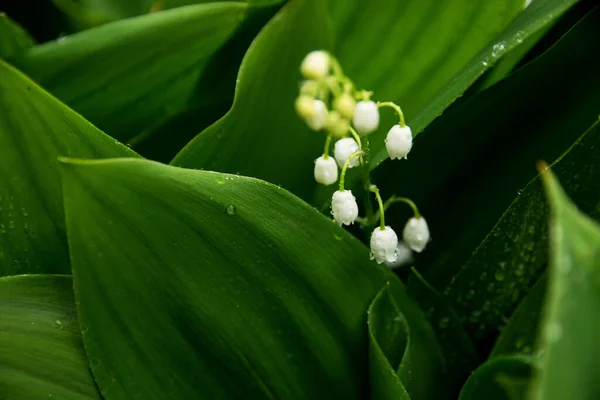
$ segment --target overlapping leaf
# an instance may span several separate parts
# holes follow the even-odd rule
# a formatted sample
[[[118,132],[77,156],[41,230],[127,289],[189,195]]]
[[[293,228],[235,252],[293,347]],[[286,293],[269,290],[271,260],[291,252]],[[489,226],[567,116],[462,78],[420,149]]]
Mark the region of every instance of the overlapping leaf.
[[[89,370],[77,320],[72,288],[72,278],[67,276],[36,275],[32,276],[0,277],[0,358],[0,397],[4,400],[35,400],[43,398],[82,400],[101,399]]]
[[[34,39],[21,26],[11,19],[5,14],[0,11],[0,58],[8,58],[20,53],[33,46],[35,43]]]
[[[208,397],[317,398],[325,393],[336,398],[360,398],[367,390],[366,312],[369,304],[386,281],[397,279],[388,271],[369,260],[368,250],[349,234],[281,188],[253,179],[218,173],[186,170],[140,160],[112,160],[104,161],[72,161],[63,165],[65,203],[79,317],[85,328],[83,337],[98,385],[108,399],[147,399]],[[428,363],[428,352],[411,354],[412,362]]]
[[[0,276],[27,273],[70,273],[66,239],[61,186],[57,157],[63,155],[91,158],[129,156],[134,157],[135,153],[104,134],[80,116],[62,104],[32,81],[0,59]]]
[[[539,378],[533,388],[531,398],[535,400],[553,400],[575,398],[583,400],[597,399],[600,392],[600,383],[598,379],[600,344],[597,339],[600,332],[600,318],[598,311],[600,304],[600,227],[597,222],[582,214],[569,199],[554,176],[549,170],[544,170],[542,177],[551,210],[550,231],[550,251],[549,286],[539,347],[541,353]],[[596,190],[596,202],[600,199]]]

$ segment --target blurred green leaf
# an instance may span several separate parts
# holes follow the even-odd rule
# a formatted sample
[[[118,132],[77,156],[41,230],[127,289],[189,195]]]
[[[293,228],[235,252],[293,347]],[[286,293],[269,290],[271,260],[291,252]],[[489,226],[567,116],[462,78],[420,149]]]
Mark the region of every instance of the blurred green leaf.
[[[497,0],[493,5],[461,0],[447,0],[442,7],[437,1],[414,0],[410,1],[383,0],[360,2],[294,0],[286,5],[282,13],[267,26],[250,49],[240,70],[234,106],[224,118],[197,136],[173,161],[173,165],[209,169],[258,177],[279,184],[306,199],[312,200],[312,194],[316,186],[312,173],[312,162],[322,151],[324,135],[310,131],[293,111],[294,99],[298,96],[299,65],[308,51],[320,48],[333,49],[347,73],[360,87],[375,91],[377,99],[388,98],[405,102],[409,115],[425,104],[446,82],[515,17],[522,5],[522,0]],[[383,145],[382,140],[374,145],[375,150]]]
[[[72,278],[67,276],[35,275],[33,276],[16,276],[0,278],[0,358],[0,397],[4,400],[35,400],[51,398],[79,400],[100,399],[88,367],[87,361],[80,334],[80,328],[76,318],[76,312],[72,289]]]
[[[440,399],[446,396],[446,388],[442,381],[443,373],[443,359],[433,331],[420,309],[416,307],[407,294],[403,286],[395,282],[386,284],[370,305],[368,315],[369,337],[369,360],[371,399],[377,400],[394,399]],[[432,380],[438,383],[432,386]]]
[[[549,284],[539,344],[540,357],[540,373],[532,392],[531,399],[536,400],[574,399],[587,400],[597,399],[600,394],[600,383],[598,379],[600,346],[598,339],[600,330],[600,315],[597,311],[600,307],[600,227],[598,223],[581,213],[569,199],[550,170],[547,169],[541,173],[551,212],[550,226],[550,249]],[[596,200],[600,197],[596,191]]]
[[[125,1],[121,0],[51,0],[71,21],[77,29],[82,30],[102,24],[136,16],[150,12],[153,0],[129,0]]]
[[[478,368],[471,376],[465,384],[459,396],[459,400],[478,400],[482,399],[491,400],[526,400],[529,386],[534,369],[534,359],[530,357],[520,356],[512,356],[510,357],[500,357],[489,360]]]
[[[187,109],[191,102],[197,107],[219,101],[218,92],[203,93],[203,84],[212,85],[202,81],[204,70],[212,57],[232,35],[245,18],[248,7],[245,3],[228,2],[185,7],[120,21],[62,38],[56,41],[34,47],[13,62],[53,94],[113,137],[125,142],[157,122],[162,121]]]
[[[529,291],[525,297],[521,302],[502,331],[495,344],[490,357],[495,357],[503,355],[518,354],[530,355],[533,351],[537,336],[541,317],[541,313],[545,298],[547,281],[544,274]]]
[[[447,381],[448,389],[451,395],[457,394],[465,380],[475,368],[480,364],[473,344],[464,329],[457,315],[452,306],[452,302],[443,295],[435,290],[414,268],[407,284],[408,292],[424,313],[434,330],[444,358],[446,367],[445,380]]]
[[[545,219],[538,186],[536,198],[504,214],[505,222],[494,226],[515,197],[534,175],[533,166],[538,159],[554,160],[597,120],[600,109],[600,76],[596,72],[600,65],[594,51],[600,46],[599,24],[600,12],[595,11],[585,18],[544,55],[463,105],[454,109],[432,125],[430,135],[422,135],[415,141],[414,154],[401,168],[382,167],[375,177],[378,182],[388,176],[402,176],[407,195],[414,199],[428,218],[434,240],[417,264],[430,266],[424,273],[429,282],[439,290],[449,294],[459,315],[466,320],[468,333],[484,336],[493,332],[504,318],[510,315],[526,291],[536,280],[545,264]],[[596,158],[593,148],[585,149],[577,146],[574,164],[565,167],[571,177],[581,177],[582,181],[573,184],[572,189],[590,196],[586,203],[594,210],[593,188],[588,192],[584,186],[596,187],[595,177],[582,173]],[[396,212],[386,214],[392,224],[397,221]],[[496,293],[495,300],[483,308],[491,293]],[[547,85],[551,79],[560,79],[561,85]],[[390,188],[397,187],[397,181],[388,181]],[[479,250],[472,252],[480,244]]]
[[[14,68],[0,60],[0,276],[29,273],[70,273],[63,208],[61,184],[57,159],[59,155],[93,158],[136,156],[134,152],[104,134],[80,116],[65,106]]]
[[[0,11],[0,58],[8,58],[20,53],[35,45],[35,41],[26,30],[22,28],[19,24],[12,20],[4,13]]]
[[[407,111],[407,123],[411,126],[414,136],[422,131],[456,99],[462,95],[469,86],[505,54],[542,29],[550,24],[579,0],[536,0],[516,17],[501,33],[491,28],[502,29],[501,21],[510,21],[509,16],[515,16],[514,12],[507,12],[499,21],[496,14],[502,7],[502,2],[483,2],[459,1],[465,4],[451,11],[456,13],[456,20],[444,19],[444,25],[449,31],[439,31],[436,24],[432,23],[431,33],[433,39],[414,47],[416,52],[423,51],[424,46],[434,49],[433,40],[451,41],[450,45],[439,50],[439,57],[447,57],[474,40],[477,44],[464,53],[469,56],[457,61],[451,73],[439,72],[446,68],[446,64],[436,59],[429,68],[421,71],[422,81],[409,81],[414,87],[407,91],[406,97],[393,98]],[[380,150],[373,156],[371,168],[375,168],[388,157],[383,143],[383,136],[386,132],[382,131],[377,136]],[[411,112],[410,106],[416,93],[428,92],[428,97],[420,102],[420,107]],[[429,89],[430,76],[435,73],[445,76],[435,88]],[[486,16],[476,20],[477,22],[466,20],[464,12],[469,9],[476,16],[480,13]],[[522,0],[504,4],[505,10],[512,10],[517,6],[522,7]],[[465,28],[464,36],[454,36],[456,23]],[[441,9],[438,1],[430,0],[431,5],[436,10]],[[411,60],[407,59],[407,64],[418,70],[419,66],[410,64]],[[386,84],[391,76],[385,76],[382,83]],[[424,17],[431,21],[431,13],[426,13]],[[398,73],[398,79],[406,79],[405,75]],[[420,29],[416,34],[420,41],[422,33]],[[480,40],[478,36],[483,36],[485,40]],[[414,2],[421,5],[422,1]]]
[[[200,389],[206,398],[319,398],[325,393],[334,398],[359,398],[368,392],[366,314],[369,304],[386,281],[397,281],[393,274],[369,260],[369,251],[347,232],[281,188],[255,179],[210,172],[186,170],[143,160],[119,159],[103,161],[66,161],[62,168],[67,224],[79,318],[85,332],[83,337],[96,381],[107,399],[196,398]]]

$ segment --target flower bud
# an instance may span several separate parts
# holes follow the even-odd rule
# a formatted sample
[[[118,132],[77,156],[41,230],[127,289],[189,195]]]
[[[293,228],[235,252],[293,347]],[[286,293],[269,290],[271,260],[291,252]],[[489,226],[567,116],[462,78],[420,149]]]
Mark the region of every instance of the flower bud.
[[[412,249],[402,241],[400,241],[396,249],[396,253],[397,257],[395,262],[385,262],[386,266],[391,269],[397,268],[408,264],[412,263],[414,259]]]
[[[396,233],[387,225],[384,230],[379,227],[375,228],[371,237],[370,243],[371,251],[371,259],[375,259],[379,265],[384,262],[388,262],[392,263],[396,261],[397,257],[396,251],[398,244],[398,239]]]
[[[317,158],[315,162],[314,175],[315,179],[318,183],[326,185],[330,185],[336,182],[338,178],[338,170],[337,165],[333,157],[329,157],[325,158],[322,156]]]
[[[354,111],[353,120],[353,124],[357,132],[364,135],[368,134],[376,130],[379,124],[379,112],[376,102],[370,101],[361,101],[357,103]]]
[[[313,130],[318,131],[324,128],[328,120],[328,113],[327,108],[324,102],[320,100],[314,100],[313,103],[314,113],[312,117],[304,117],[305,121],[309,127]]]
[[[295,107],[298,114],[301,118],[306,119],[314,117],[316,112],[315,99],[309,96],[304,95],[300,95],[295,102]]]
[[[301,65],[301,72],[304,77],[308,79],[320,79],[324,77],[328,74],[330,67],[330,63],[329,56],[326,52],[322,51],[312,51],[306,55]]]
[[[319,90],[319,85],[316,81],[310,80],[306,80],[301,83],[300,88],[300,95],[306,95],[310,97],[314,97],[318,94]]]
[[[391,159],[397,159],[406,158],[412,147],[412,141],[413,139],[410,127],[406,126],[402,127],[399,125],[394,125],[389,131],[385,140],[387,152]]]
[[[349,129],[349,124],[348,120],[344,119],[337,111],[331,111],[328,115],[326,126],[327,130],[336,138],[340,138],[346,135]]]
[[[335,110],[339,112],[341,116],[349,120],[353,118],[354,112],[356,105],[356,101],[350,93],[344,93],[342,94],[335,100],[334,105]]]
[[[422,252],[430,240],[430,234],[428,226],[424,218],[421,217],[417,218],[414,217],[409,220],[405,226],[403,233],[403,240],[410,248],[416,252]]]
[[[358,206],[355,198],[350,190],[339,191],[338,189],[332,196],[331,212],[336,222],[341,226],[342,224],[347,225],[353,224],[358,216]]]
[[[334,150],[334,157],[339,167],[342,169],[349,156],[353,153],[357,151],[359,147],[356,141],[352,138],[344,138],[339,140],[335,143]],[[354,157],[349,163],[348,168],[351,168],[358,165],[360,161],[358,157]]]

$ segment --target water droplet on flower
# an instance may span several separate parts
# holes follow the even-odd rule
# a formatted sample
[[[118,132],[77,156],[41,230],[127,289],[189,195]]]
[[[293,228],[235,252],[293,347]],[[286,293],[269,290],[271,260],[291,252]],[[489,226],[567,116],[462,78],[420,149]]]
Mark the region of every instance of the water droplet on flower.
[[[236,212],[236,207],[233,205],[228,205],[226,210],[229,215],[234,215]]]

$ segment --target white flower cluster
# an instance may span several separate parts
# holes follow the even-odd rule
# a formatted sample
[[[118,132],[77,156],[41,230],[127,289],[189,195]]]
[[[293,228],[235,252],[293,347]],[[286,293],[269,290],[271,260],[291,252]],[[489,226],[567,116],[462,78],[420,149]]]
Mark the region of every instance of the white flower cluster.
[[[327,136],[324,154],[315,160],[314,177],[317,182],[324,185],[331,185],[340,180],[340,189],[333,194],[331,202],[331,213],[338,225],[351,225],[358,219],[359,209],[356,199],[351,190],[344,189],[344,178],[347,169],[362,165],[364,152],[361,143],[361,136],[365,137],[378,129],[380,121],[379,107],[392,107],[398,114],[401,123],[393,126],[388,132],[385,141],[386,149],[391,160],[406,158],[412,147],[412,131],[404,122],[404,116],[399,106],[389,102],[376,103],[370,99],[371,93],[364,91],[356,91],[352,82],[344,76],[337,60],[326,51],[312,51],[304,58],[300,70],[305,79],[300,88],[300,93],[295,103],[296,111],[310,129],[317,131],[326,130]],[[397,235],[391,227],[384,225],[384,210],[378,189],[374,186],[369,190],[377,195],[380,208],[381,226],[375,229],[371,236],[371,258],[392,268],[408,263],[412,261],[412,251],[421,252],[430,239],[429,230],[426,222],[415,209],[415,217],[408,221],[403,232],[403,241],[399,241]],[[333,157],[329,157],[329,148],[334,142]]]

